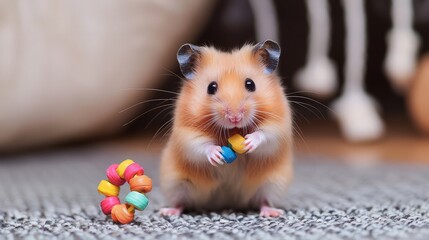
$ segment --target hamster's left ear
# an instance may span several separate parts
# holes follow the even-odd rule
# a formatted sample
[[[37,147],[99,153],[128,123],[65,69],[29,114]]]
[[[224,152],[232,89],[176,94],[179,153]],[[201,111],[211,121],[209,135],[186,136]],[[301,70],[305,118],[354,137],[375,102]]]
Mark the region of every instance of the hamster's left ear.
[[[253,50],[255,55],[258,57],[259,61],[263,64],[265,73],[268,74],[272,73],[277,67],[279,62],[279,59],[281,51],[280,46],[275,42],[271,40],[266,40],[266,41],[259,43],[255,46]]]
[[[194,78],[196,66],[200,56],[201,50],[200,52],[200,47],[190,44],[183,44],[179,49],[177,53],[177,59],[179,63],[182,74],[188,79],[192,79]]]

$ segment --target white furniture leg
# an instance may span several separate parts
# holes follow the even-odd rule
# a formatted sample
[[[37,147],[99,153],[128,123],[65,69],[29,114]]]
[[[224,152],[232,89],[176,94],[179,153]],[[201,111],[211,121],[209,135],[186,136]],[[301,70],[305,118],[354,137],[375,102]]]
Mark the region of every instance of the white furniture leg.
[[[306,65],[297,74],[295,78],[295,83],[298,88],[321,97],[328,96],[334,93],[337,88],[336,68],[333,62],[328,57],[330,34],[330,25],[328,4],[327,0],[306,0],[306,3],[308,11],[309,33],[309,43]]]
[[[267,39],[270,39],[279,42],[278,31],[279,31],[277,21],[276,13],[273,1],[271,0],[249,0],[250,5],[255,19],[255,27],[257,42],[261,42]]]
[[[377,111],[375,101],[364,91],[364,82],[366,51],[366,30],[365,25],[364,0],[343,0],[345,12],[346,34],[346,52],[345,75],[345,81],[343,93],[341,97],[333,103],[333,108],[335,112],[344,136],[350,141],[356,142],[373,140],[381,137],[384,131],[384,125]]]
[[[413,74],[414,74],[416,65],[416,57],[420,43],[420,39],[417,33],[413,29],[413,9],[412,7],[413,1],[409,0],[392,0],[392,6],[391,13],[393,26],[387,36],[387,41],[388,49],[384,65],[385,71],[393,86],[397,92],[403,93],[408,87]]]

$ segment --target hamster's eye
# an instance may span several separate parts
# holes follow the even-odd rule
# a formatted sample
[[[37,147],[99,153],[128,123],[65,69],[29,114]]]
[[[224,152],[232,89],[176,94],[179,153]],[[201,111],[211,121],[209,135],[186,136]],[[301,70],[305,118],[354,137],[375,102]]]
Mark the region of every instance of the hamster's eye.
[[[218,86],[216,82],[215,81],[211,82],[208,86],[207,93],[211,95],[213,95],[217,92]]]
[[[245,81],[245,87],[249,92],[253,92],[257,89],[256,88],[255,84],[253,80],[249,78],[248,77]]]

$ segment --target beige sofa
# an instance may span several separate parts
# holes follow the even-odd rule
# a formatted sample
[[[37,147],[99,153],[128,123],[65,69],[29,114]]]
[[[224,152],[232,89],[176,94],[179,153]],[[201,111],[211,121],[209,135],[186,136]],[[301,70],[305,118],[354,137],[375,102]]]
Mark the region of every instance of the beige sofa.
[[[207,1],[193,0],[172,1],[168,0],[121,1],[115,0],[61,0],[19,1],[0,0],[0,151],[64,142],[70,140],[113,133],[121,129],[122,125],[132,118],[134,111],[117,112],[144,98],[148,91],[137,91],[136,88],[158,87],[164,72],[175,67],[175,54],[179,46],[186,41],[190,41],[201,28],[214,5],[214,0]]]

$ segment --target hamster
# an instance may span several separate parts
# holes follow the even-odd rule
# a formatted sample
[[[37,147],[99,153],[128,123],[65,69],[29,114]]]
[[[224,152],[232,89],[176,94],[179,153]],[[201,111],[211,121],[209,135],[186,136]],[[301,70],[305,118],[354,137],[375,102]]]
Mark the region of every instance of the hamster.
[[[292,113],[279,77],[275,71],[278,64],[281,50],[277,42],[267,40],[255,45],[245,45],[240,49],[229,52],[221,52],[212,47],[203,47],[187,44],[180,47],[177,56],[181,71],[185,78],[175,107],[172,131],[161,158],[161,188],[170,206],[159,210],[162,215],[180,215],[185,208],[200,211],[214,211],[224,209],[235,209],[240,210],[259,209],[262,217],[277,217],[285,213],[280,208],[282,203],[293,174],[292,163]],[[227,138],[236,133],[245,136],[246,153],[241,155],[231,164],[225,164],[221,154],[221,146],[227,145]]]

